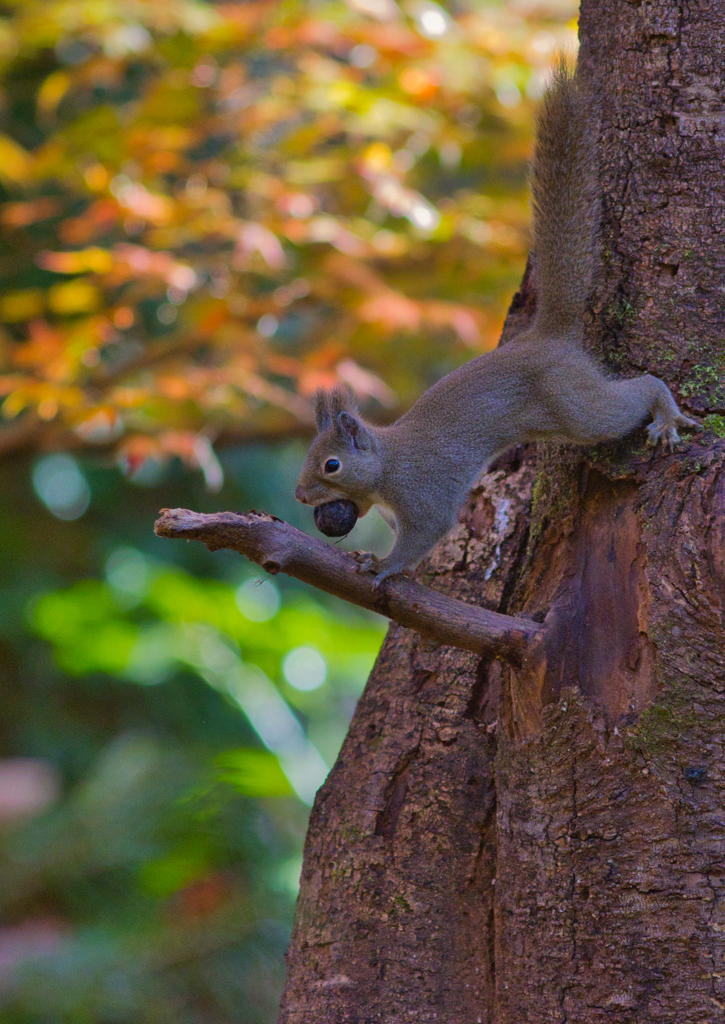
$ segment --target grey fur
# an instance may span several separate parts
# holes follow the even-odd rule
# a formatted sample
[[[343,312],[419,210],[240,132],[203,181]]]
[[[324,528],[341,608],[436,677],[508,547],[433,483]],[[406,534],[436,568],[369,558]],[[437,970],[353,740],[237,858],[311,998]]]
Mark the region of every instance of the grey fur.
[[[354,501],[364,516],[375,503],[397,536],[391,553],[378,563],[372,556],[364,556],[362,568],[377,569],[376,586],[386,577],[417,564],[453,524],[473,484],[487,464],[510,446],[539,438],[584,444],[626,436],[652,415],[648,441],[672,446],[679,438],[677,426],[695,426],[696,422],[681,414],[666,384],[649,374],[630,380],[611,380],[580,347],[583,314],[597,268],[598,199],[594,136],[588,101],[571,70],[561,61],[541,108],[533,168],[535,266],[538,308],[531,328],[514,343],[474,359],[434,384],[392,427],[376,427],[360,417],[350,393],[340,389],[317,395],[315,406],[319,432],[307,455],[295,496],[313,506],[342,497]],[[334,456],[342,465],[335,474],[325,474],[325,463]]]
[[[578,342],[581,338],[585,305],[592,291],[599,264],[598,232],[600,219],[600,197],[595,141],[597,134],[593,100],[579,84],[570,65],[561,56],[557,62],[549,89],[543,98],[536,119],[536,140],[531,170],[533,209],[533,252],[534,280],[537,290],[537,305],[534,329],[540,337],[566,336]]]

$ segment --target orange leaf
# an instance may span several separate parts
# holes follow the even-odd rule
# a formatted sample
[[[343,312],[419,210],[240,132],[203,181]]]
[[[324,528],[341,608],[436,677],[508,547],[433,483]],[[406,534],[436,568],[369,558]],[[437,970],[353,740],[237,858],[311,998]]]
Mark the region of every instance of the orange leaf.
[[[230,319],[230,313],[226,303],[218,302],[205,312],[198,326],[199,332],[203,335],[210,335],[214,333]]]
[[[19,228],[54,216],[59,213],[62,208],[62,202],[58,199],[49,196],[29,202],[8,203],[3,206],[1,215],[2,223],[10,227]]]
[[[398,329],[413,331],[420,327],[422,312],[420,304],[399,293],[390,291],[384,294],[368,299],[357,310],[359,316],[362,320],[370,322],[382,322],[386,328],[391,330]]]

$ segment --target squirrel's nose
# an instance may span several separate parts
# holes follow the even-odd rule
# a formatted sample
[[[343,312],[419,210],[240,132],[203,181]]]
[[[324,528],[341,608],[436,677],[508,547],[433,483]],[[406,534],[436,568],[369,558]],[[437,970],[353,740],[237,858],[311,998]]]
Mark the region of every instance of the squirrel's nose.
[[[307,503],[306,493],[302,487],[298,485],[295,492],[295,498],[302,503]]]

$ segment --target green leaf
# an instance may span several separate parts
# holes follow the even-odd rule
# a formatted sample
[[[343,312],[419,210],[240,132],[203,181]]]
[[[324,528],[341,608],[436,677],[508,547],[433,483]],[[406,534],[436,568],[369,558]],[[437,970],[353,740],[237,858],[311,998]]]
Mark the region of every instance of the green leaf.
[[[229,784],[246,796],[262,797],[286,796],[292,794],[292,788],[284,773],[276,756],[267,751],[243,748],[226,752],[215,759],[215,765],[219,770],[219,781]]]

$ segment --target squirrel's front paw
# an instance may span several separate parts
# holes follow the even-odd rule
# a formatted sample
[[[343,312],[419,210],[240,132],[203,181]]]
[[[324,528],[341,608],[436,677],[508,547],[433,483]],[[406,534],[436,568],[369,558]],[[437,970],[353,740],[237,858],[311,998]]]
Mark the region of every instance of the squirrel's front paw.
[[[389,569],[381,571],[377,574],[373,582],[373,589],[378,589],[384,580],[392,576],[400,573],[400,570]]]
[[[378,573],[380,564],[378,559],[374,554],[367,552],[355,551],[351,553],[356,563],[356,573]]]
[[[372,584],[373,589],[378,589],[385,579],[400,572],[398,568],[386,567],[385,560],[381,560],[371,553],[361,552],[357,551],[352,553],[356,563],[356,571],[359,573],[375,573],[375,577]]]
[[[378,563],[377,567],[379,570],[373,582],[373,588],[378,589],[383,582],[383,581],[392,576],[400,575],[403,571],[402,567],[393,565],[387,564],[387,559],[384,559]]]

